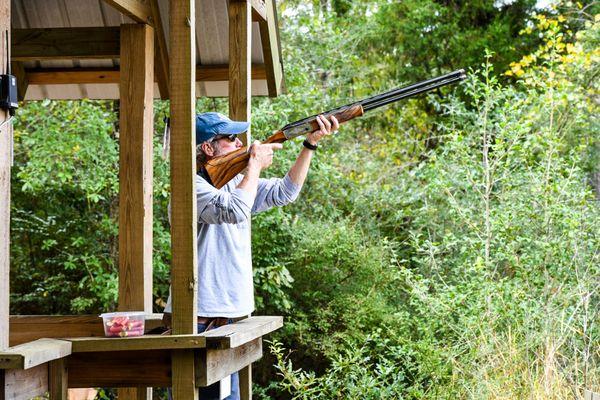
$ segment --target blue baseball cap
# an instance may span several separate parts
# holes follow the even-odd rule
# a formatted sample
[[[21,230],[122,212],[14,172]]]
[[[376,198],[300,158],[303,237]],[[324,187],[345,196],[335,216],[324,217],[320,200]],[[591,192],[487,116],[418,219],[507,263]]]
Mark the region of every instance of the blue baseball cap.
[[[196,144],[198,145],[218,135],[238,135],[247,131],[250,125],[248,122],[238,121],[233,121],[225,115],[215,112],[206,112],[208,113],[196,114]]]

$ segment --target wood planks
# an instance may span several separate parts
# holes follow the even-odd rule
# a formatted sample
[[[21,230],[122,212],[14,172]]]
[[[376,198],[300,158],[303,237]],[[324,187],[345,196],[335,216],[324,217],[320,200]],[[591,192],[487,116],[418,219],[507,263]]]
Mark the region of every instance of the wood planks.
[[[120,106],[119,197],[119,310],[152,312],[152,285],[153,271],[152,267],[153,203],[153,144],[154,38],[154,29],[147,24],[122,24],[121,29],[120,54]],[[144,399],[151,398],[151,389],[137,388],[119,390],[118,397],[122,399]],[[135,0],[127,2],[122,1],[118,3],[130,6],[141,4]]]
[[[251,25],[252,21],[251,14],[251,3],[248,1],[230,1],[228,6],[229,16],[229,110],[230,118],[234,120],[250,121],[251,115],[250,101],[251,93]],[[245,145],[251,142],[251,133],[249,129],[242,141]]]
[[[67,363],[65,357],[60,359],[54,360],[49,362],[48,371],[49,378],[48,381],[48,387],[51,400],[58,399],[67,399],[68,385]]]
[[[152,311],[152,220],[153,216],[152,193],[153,166],[152,162],[154,65],[154,30],[147,25],[127,24],[121,26],[120,136],[119,191],[119,311]]]
[[[197,217],[195,187],[195,78],[196,56],[195,33],[195,0],[170,0],[170,68],[171,152],[171,221],[172,271],[171,275],[172,291],[172,328],[174,334],[194,334],[198,331],[196,325],[197,311],[197,268],[196,225]],[[194,382],[195,370],[193,350],[172,350],[172,388],[174,400],[198,400],[198,394]]]
[[[206,338],[202,336],[190,334],[188,335],[146,335],[138,337],[124,338],[73,338],[65,339],[72,343],[72,353],[89,352],[123,351],[146,350],[181,349],[187,349],[202,348],[206,347]]]
[[[104,333],[102,321],[97,315],[65,316],[56,316],[14,315],[10,317],[10,346],[14,346],[42,338],[104,337]],[[145,318],[145,326],[146,332],[162,325],[162,314],[147,314]]]
[[[27,69],[24,71],[29,84],[36,85],[61,84],[91,84],[120,83],[120,72],[118,68],[108,68],[81,67],[77,68],[41,68]],[[228,65],[205,65],[196,67],[196,81],[227,81],[229,78],[229,69]],[[252,69],[251,78],[257,80],[266,79],[266,72],[264,64],[253,64]],[[155,73],[155,81],[159,83],[160,90],[160,79]]]
[[[167,44],[167,40],[162,23],[160,11],[158,4],[158,0],[150,0],[150,4],[152,15],[153,24],[155,32],[155,41],[156,45],[155,52],[155,72],[156,80],[158,83],[160,95],[163,100],[169,98],[169,57]]]
[[[29,400],[34,397],[43,396],[48,390],[48,369],[47,365],[39,365],[39,366],[24,370],[0,370],[0,400]]]
[[[171,358],[169,350],[142,350],[136,351],[99,352],[93,353],[74,353],[67,359],[68,377],[68,387],[73,388],[100,387],[129,387],[134,386],[167,387],[171,385]]]
[[[208,348],[220,348],[222,349],[238,347],[253,340],[278,329],[283,326],[283,317],[279,316],[255,316],[239,321],[234,324],[227,325],[202,333],[206,338]]]
[[[32,29],[13,29],[12,61],[26,61],[52,59],[119,58],[120,27],[85,27],[83,28],[54,28]]]
[[[263,51],[263,58],[265,63],[267,84],[270,97],[275,97],[281,94],[283,90],[283,66],[279,52],[280,46],[278,34],[277,20],[276,5],[274,0],[265,0],[265,12],[267,17],[264,21],[259,21],[259,25],[261,40]]]
[[[152,14],[150,6],[143,1],[139,0],[103,0],[103,1],[131,18],[135,21],[144,24],[151,24],[153,20],[152,19]]]
[[[9,281],[10,259],[9,251],[10,249],[10,219],[11,165],[13,138],[12,123],[7,123],[0,130],[0,351],[9,347]],[[0,30],[1,34],[0,53],[0,73],[4,74],[6,71],[8,49],[6,47],[6,43],[11,41],[5,37],[7,31],[10,35],[10,0],[0,0]],[[9,117],[7,112],[0,110],[0,123],[6,121]]]
[[[4,351],[0,352],[0,369],[28,369],[50,361],[62,358],[71,354],[71,343],[67,341],[52,339],[38,339],[38,340],[12,347]]]
[[[198,386],[207,386],[220,380],[250,364],[256,361],[262,357],[262,340],[258,338],[234,349],[228,349],[224,350],[218,349],[209,349],[199,352],[197,367],[197,375],[196,377]],[[251,384],[247,380],[246,385]],[[240,381],[240,385],[244,384]]]

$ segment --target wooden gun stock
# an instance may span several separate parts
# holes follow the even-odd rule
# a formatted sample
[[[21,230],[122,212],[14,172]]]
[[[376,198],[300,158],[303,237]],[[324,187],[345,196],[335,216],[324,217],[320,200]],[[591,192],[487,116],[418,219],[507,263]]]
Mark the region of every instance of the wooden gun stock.
[[[204,166],[213,185],[218,189],[222,187],[246,168],[249,158],[248,147],[244,146],[232,152],[222,156],[216,157],[208,161]],[[313,116],[289,125],[278,131],[261,143],[263,144],[274,143],[282,143],[296,136],[303,135],[314,132],[320,129],[315,116]],[[336,110],[330,113],[323,113],[326,117],[334,115],[340,124],[363,115],[363,107],[359,104],[355,104],[348,107]]]

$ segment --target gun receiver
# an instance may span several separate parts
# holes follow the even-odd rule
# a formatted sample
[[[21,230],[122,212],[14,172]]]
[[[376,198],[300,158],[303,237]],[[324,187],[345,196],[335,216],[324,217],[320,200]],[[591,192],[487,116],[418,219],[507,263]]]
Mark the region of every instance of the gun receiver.
[[[465,71],[461,69],[451,73],[403,87],[399,88],[321,113],[325,117],[335,116],[340,124],[361,116],[366,112],[400,100],[433,90],[440,87],[461,81],[466,78]],[[209,160],[204,166],[212,184],[219,189],[245,169],[249,160],[248,147],[245,146],[225,155]],[[314,132],[320,129],[316,120],[317,114],[286,125],[261,143],[281,143],[298,136]]]

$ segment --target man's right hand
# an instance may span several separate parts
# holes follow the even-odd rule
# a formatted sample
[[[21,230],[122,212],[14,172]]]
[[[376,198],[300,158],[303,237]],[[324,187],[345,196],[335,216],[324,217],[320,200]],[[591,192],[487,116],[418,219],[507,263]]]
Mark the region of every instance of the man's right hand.
[[[282,144],[278,143],[261,144],[260,141],[255,141],[250,148],[250,153],[249,166],[253,166],[258,168],[261,170],[268,168],[272,164],[273,158],[273,154],[274,150],[280,149],[284,146]]]

